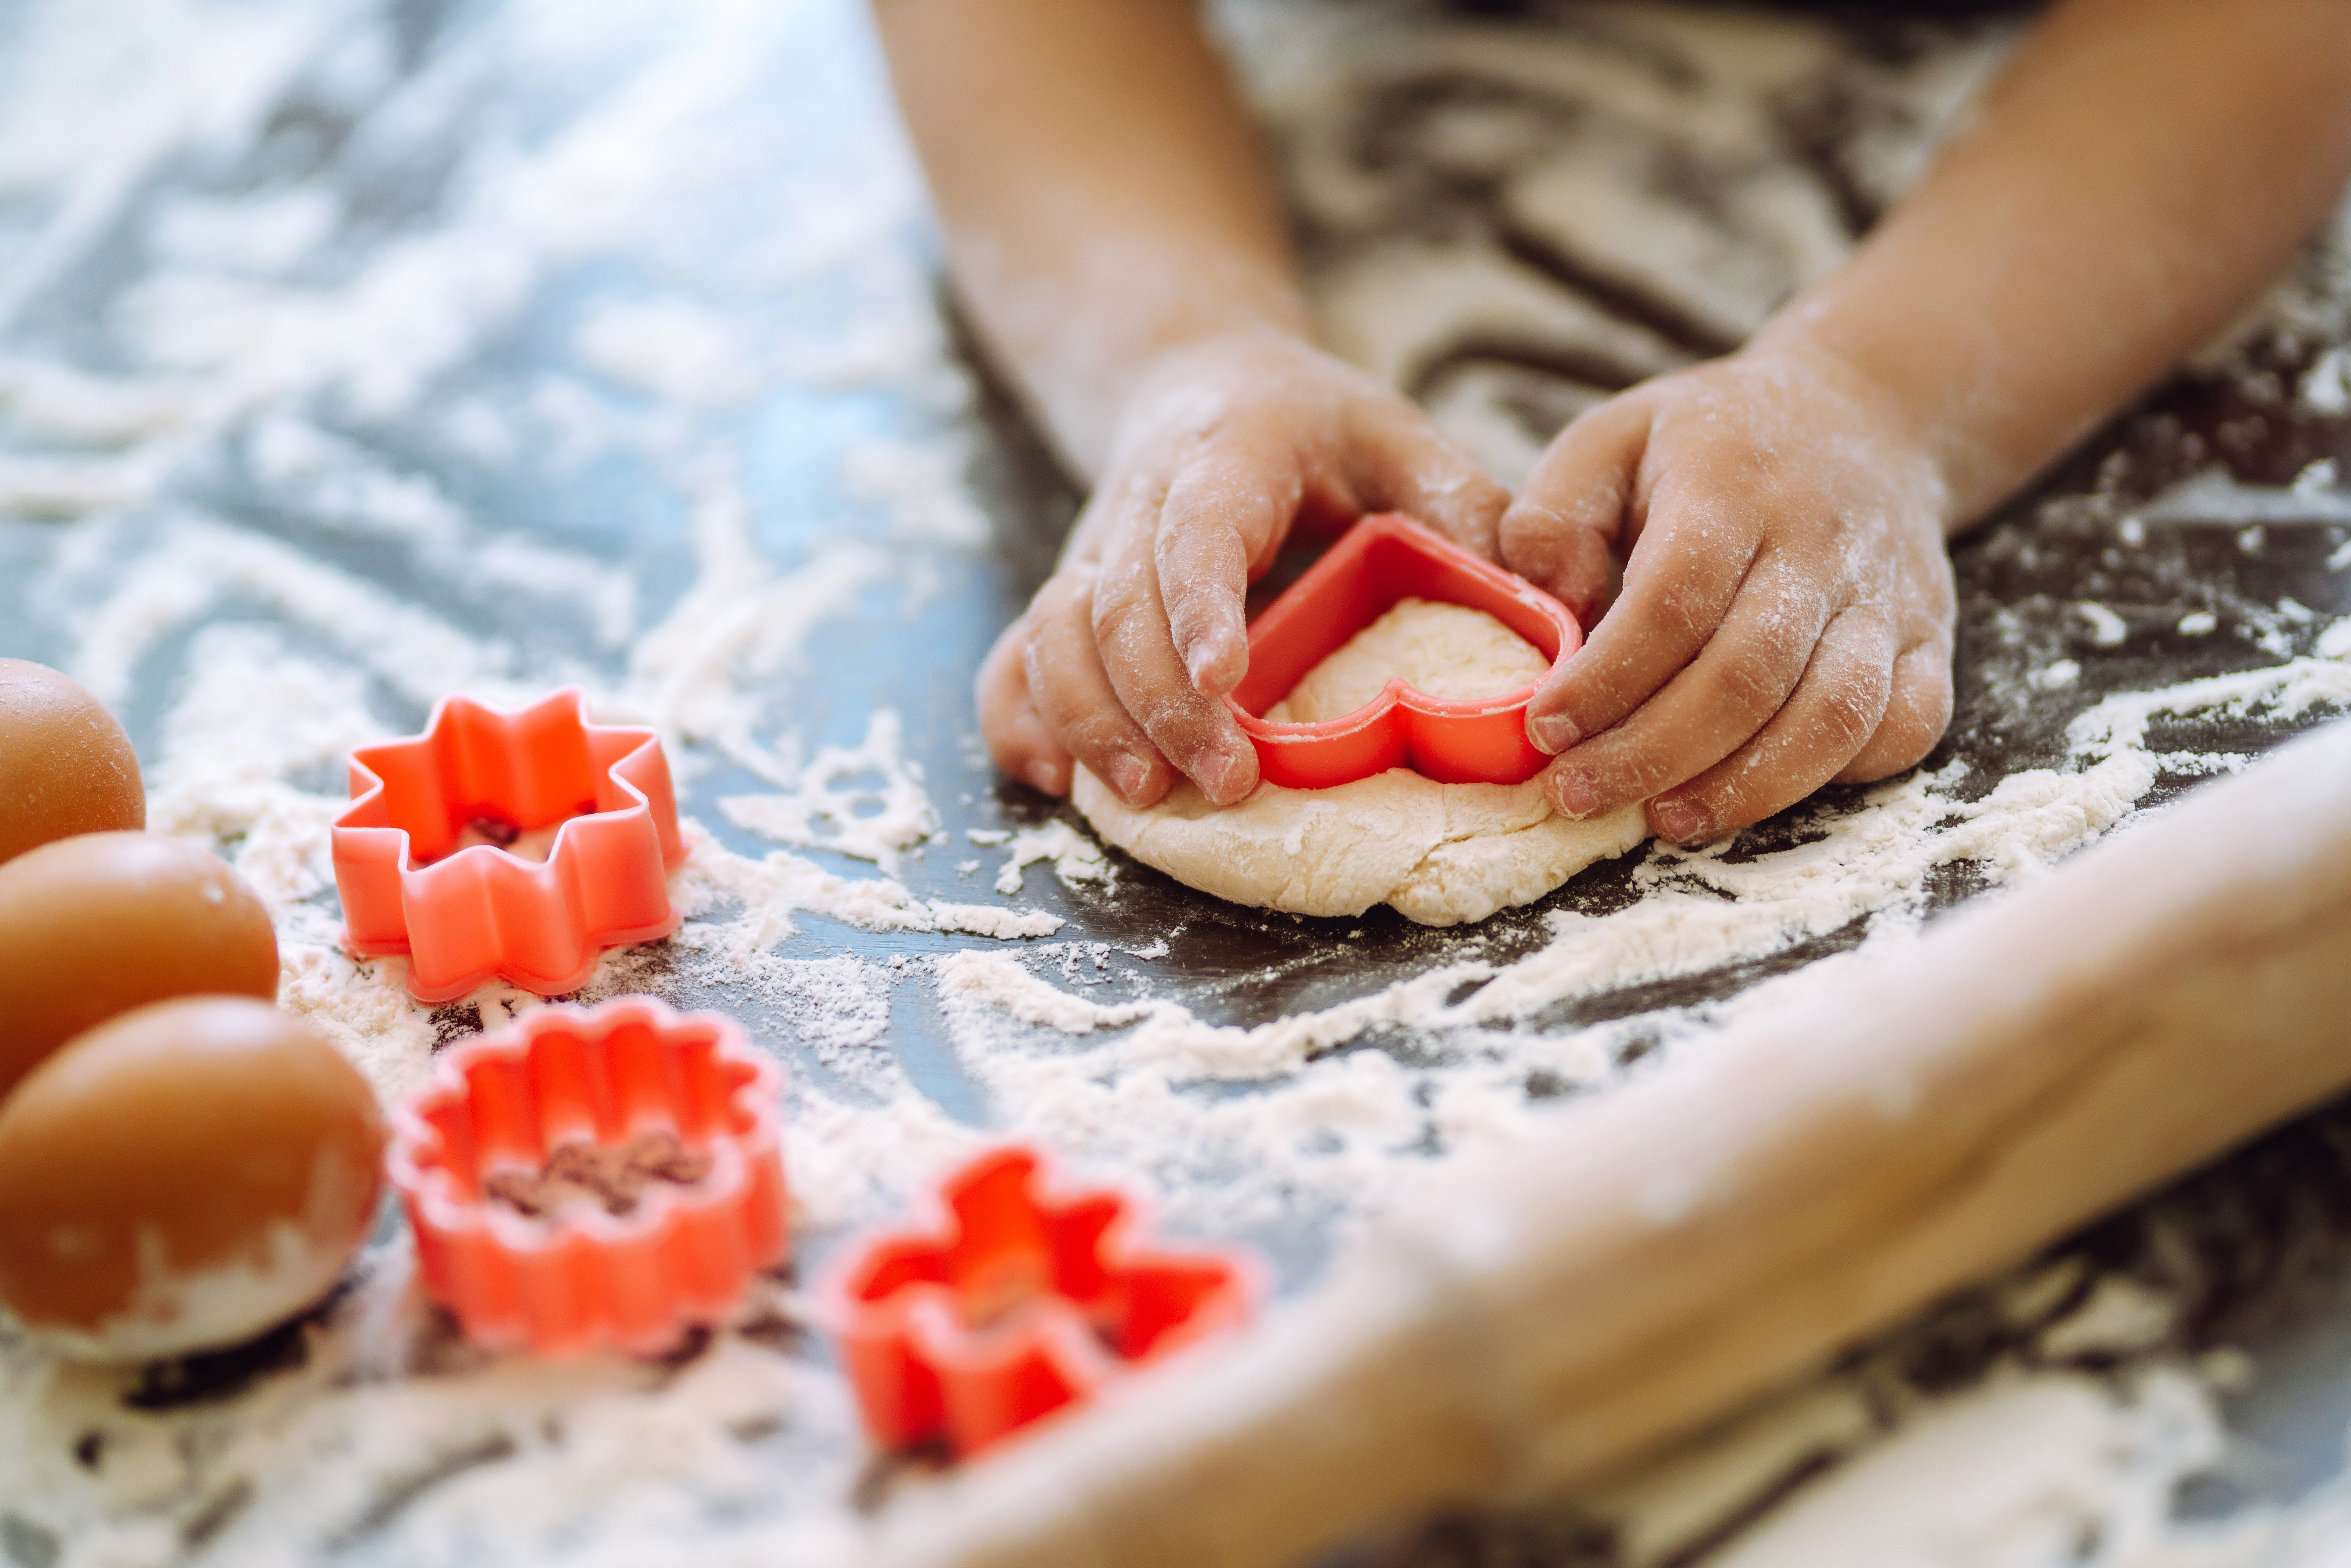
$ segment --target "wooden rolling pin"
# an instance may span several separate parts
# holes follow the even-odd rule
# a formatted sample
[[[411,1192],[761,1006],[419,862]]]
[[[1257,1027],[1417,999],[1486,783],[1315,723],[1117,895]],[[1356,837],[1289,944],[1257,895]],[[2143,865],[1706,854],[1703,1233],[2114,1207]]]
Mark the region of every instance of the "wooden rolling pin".
[[[1938,922],[1912,950],[1855,974],[1840,994],[1811,998],[1698,1047],[1657,1078],[1562,1112],[1541,1147],[1456,1166],[1303,1297],[1247,1337],[1140,1375],[1112,1398],[891,1505],[862,1543],[858,1560],[899,1568],[1287,1568],[1374,1525],[1452,1503],[1501,1500],[1591,1480],[1794,1376],[1954,1288],[2011,1266],[2082,1224],[2351,1084],[2351,721],[2302,739],[2033,883]]]

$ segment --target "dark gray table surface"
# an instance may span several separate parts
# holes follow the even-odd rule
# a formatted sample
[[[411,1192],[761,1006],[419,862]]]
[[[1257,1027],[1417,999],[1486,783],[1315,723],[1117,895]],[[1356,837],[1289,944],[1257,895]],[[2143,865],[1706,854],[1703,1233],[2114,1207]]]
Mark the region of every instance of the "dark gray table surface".
[[[2217,374],[2163,387],[1954,550],[1960,587],[1957,714],[1929,768],[1963,758],[1980,790],[2019,769],[2068,765],[2067,721],[2105,695],[2278,663],[2244,628],[2288,596],[2326,621],[2351,613],[2340,491],[2247,549],[2241,518],[2170,520],[2124,549],[2117,527],[2134,507],[2218,463],[2242,483],[2283,487],[2326,456],[2351,471],[2351,419],[2317,410],[2293,390],[2329,341],[2273,333]],[[879,529],[877,504],[843,489],[831,456],[849,438],[966,432],[969,488],[993,529],[984,549],[947,558],[917,608],[885,583],[828,622],[809,660],[775,676],[769,709],[813,743],[854,741],[877,706],[897,710],[954,845],[906,860],[898,874],[922,896],[973,897],[953,869],[965,829],[1039,824],[1066,808],[994,776],[977,754],[968,681],[985,647],[1046,572],[1079,497],[986,370],[957,348],[978,396],[929,402],[901,389],[777,382],[744,403],[686,410],[695,441],[735,455],[761,552],[782,570],[841,535]],[[94,225],[0,324],[5,352],[110,374],[140,369],[112,326],[145,268],[141,225],[174,196],[313,182],[341,194],[340,249],[314,263],[323,273],[432,229],[457,204],[473,140],[561,123],[567,103],[619,79],[608,58],[535,58],[552,33],[534,32],[395,126],[379,109],[504,18],[500,6],[402,3],[350,11],[346,30],[376,29],[394,56],[377,85],[337,94],[295,83],[246,137],[167,139],[129,178],[108,221]],[[2080,1291],[2109,1273],[2154,1282],[2185,1303],[2178,1328],[2147,1356],[2242,1346],[2263,1374],[2226,1406],[2231,1429],[2275,1458],[2196,1482],[2177,1500],[2187,1516],[2289,1500],[2341,1474],[2351,1394],[2351,1104],[2289,1126],[2063,1245],[2089,1262]],[[393,471],[425,475],[467,513],[509,533],[627,567],[648,623],[691,581],[688,507],[657,460],[619,447],[569,466],[529,446],[495,463],[452,450],[423,416],[467,397],[521,408],[549,376],[582,377],[569,339],[592,301],[676,280],[590,247],[555,258],[413,407],[382,421],[313,388],[308,411]],[[407,542],[354,533],[276,489],[249,453],[262,403],[180,465],[160,491],[119,512],[0,516],[0,653],[71,664],[98,587],[77,541],[99,534],[110,559],[130,559],[186,509],[350,571],[401,601],[498,632],[518,674],[572,669],[620,683],[628,659],[580,614],[549,613],[423,560]],[[1209,1020],[1249,1025],[1352,998],[1468,953],[1504,962],[1547,941],[1545,912],[1611,913],[1637,898],[1633,858],[1596,867],[1538,904],[1464,931],[1429,932],[1381,909],[1354,921],[1299,920],[1226,905],[1128,862],[1110,890],[1029,873],[1024,902],[1066,917],[1061,937],[1134,947],[1165,938],[1153,988]],[[860,22],[847,5],[806,5],[761,37],[773,114],[742,163],[770,158],[780,194],[750,185],[689,245],[722,246],[798,218],[790,199],[876,133],[878,87]],[[1614,1561],[1607,1531],[1571,1508],[1444,1522],[1371,1553],[1395,1563],[1576,1563]],[[1862,924],[1716,971],[1572,998],[1518,1026],[1543,1031],[1701,1006],[1861,940]],[[2031,1337],[1969,1296],[1863,1353],[1921,1389],[1960,1386]],[[921,1091],[961,1121],[990,1118],[923,985],[895,991],[886,1046]],[[243,621],[311,638],[263,603],[227,598],[141,657],[120,712],[145,755],[181,692],[179,660],[200,627]],[[283,1344],[156,1372],[139,1396],[151,1403],[238,1397],[288,1352]],[[841,307],[825,284],[780,282],[716,296],[756,315],[775,338],[820,337]],[[803,915],[805,953],[927,958],[971,946],[963,936],[872,931]],[[1556,379],[1567,407],[1607,375],[1488,333],[1446,360]],[[754,1003],[664,978],[658,957],[645,977],[680,1000],[729,1004],[804,1079],[858,1092]],[[2180,727],[2179,749],[2252,755],[2329,715],[2315,710],[2291,720],[2222,716]],[[770,847],[727,823],[714,803],[759,781],[719,761],[693,774],[681,805],[747,854]],[[1326,1239],[1311,1224],[1262,1233],[1291,1288],[1316,1275]],[[1820,802],[1751,831],[1742,851],[1783,845],[1855,793],[1828,789]],[[2080,680],[2060,699],[2016,705],[2024,677],[2059,655],[2079,661]],[[423,720],[416,695],[371,676],[368,707],[389,731]],[[1941,35],[1874,20],[1854,25],[1874,56],[1929,48]],[[1466,91],[1458,73],[1434,72],[1411,92],[1390,78],[1386,124],[1409,127],[1403,105]],[[2067,605],[2091,598],[2129,625],[2121,646],[2099,646]],[[1964,902],[1982,883],[1965,863],[1938,874],[1933,907]],[[1526,243],[1512,253],[1572,291],[1593,280]],[[1468,183],[1432,189],[1421,212],[1475,208],[1492,194]],[[914,222],[888,229],[895,256],[928,266],[933,240]],[[1428,1044],[1387,1030],[1351,1044],[1410,1061]],[[1327,267],[1353,243],[1307,220],[1308,252]],[[23,458],[55,445],[42,432],[0,423],[0,441]],[[46,1563],[30,1525],[0,1540],[0,1557]],[[2179,617],[2204,609],[2218,617],[2213,635],[2180,634]],[[1409,137],[1374,149],[1389,173],[1413,158]],[[0,207],[22,233],[46,234],[44,212]],[[2158,784],[2150,806],[2196,781],[2184,775]],[[1788,1479],[1798,1491],[1826,1460]]]

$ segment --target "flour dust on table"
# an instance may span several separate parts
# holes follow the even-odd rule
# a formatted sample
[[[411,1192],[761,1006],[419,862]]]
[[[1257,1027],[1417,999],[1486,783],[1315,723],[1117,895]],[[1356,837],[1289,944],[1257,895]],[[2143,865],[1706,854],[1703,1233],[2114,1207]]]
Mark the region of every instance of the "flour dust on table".
[[[995,779],[972,731],[970,674],[1047,565],[1075,500],[956,344],[936,293],[937,246],[854,0],[47,0],[0,23],[0,648],[68,671],[120,714],[149,779],[149,826],[225,853],[268,907],[283,958],[277,995],[392,1100],[424,1080],[439,1050],[539,1003],[500,985],[431,1010],[408,998],[398,962],[347,956],[329,861],[349,748],[413,730],[453,691],[509,706],[576,683],[599,720],[655,726],[675,769],[687,855],[671,881],[678,936],[606,956],[585,988],[725,1010],[782,1064],[797,1273],[761,1280],[745,1312],[666,1359],[544,1363],[472,1351],[424,1299],[396,1215],[318,1311],[233,1352],[111,1373],[70,1364],[0,1322],[0,1562],[80,1568],[799,1563],[858,1563],[866,1508],[920,1475],[871,1462],[840,1369],[807,1325],[801,1280],[957,1156],[1009,1134],[1152,1192],[1167,1232],[1257,1242],[1291,1292],[1443,1162],[1552,1134],[1555,1108],[1703,1054],[1723,1025],[1878,963],[1951,904],[1999,891],[2351,702],[2351,402],[2342,395],[2351,294],[2334,233],[2244,332],[1957,554],[1963,617],[1953,737],[1927,768],[1693,852],[1620,839],[1422,882],[1424,927],[1378,904],[1429,860],[1562,828],[1511,790],[1387,810],[1412,855],[1318,919],[1211,899],[1095,842],[1069,810]],[[1821,270],[1907,180],[2001,33],[1635,3],[1490,7],[1234,0],[1217,5],[1282,152],[1331,340],[1426,402],[1507,480],[1567,415],[1629,379],[1693,361]],[[1393,1563],[1516,1560],[1550,1568],[1824,1561],[1849,1543],[1874,1563],[2236,1568],[2316,1560],[2349,1535],[2336,1411],[2321,1418],[2336,1467],[2217,1519],[2177,1516],[2173,1498],[2230,1471],[2239,1402],[2272,1386],[2210,1339],[2220,1284],[2334,1245],[2330,1122],[1940,1311],[1728,1429],[1598,1495],[1391,1542]]]

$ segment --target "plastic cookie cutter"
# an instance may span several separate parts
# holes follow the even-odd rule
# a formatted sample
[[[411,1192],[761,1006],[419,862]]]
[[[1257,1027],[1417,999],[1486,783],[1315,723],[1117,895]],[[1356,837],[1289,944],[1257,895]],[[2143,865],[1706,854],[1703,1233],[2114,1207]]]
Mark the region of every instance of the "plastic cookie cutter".
[[[671,1347],[689,1325],[721,1321],[740,1304],[752,1274],[782,1260],[789,1248],[778,1113],[782,1076],[728,1019],[705,1012],[680,1016],[657,999],[632,996],[588,1009],[558,1005],[533,1009],[508,1029],[455,1046],[440,1057],[426,1085],[394,1110],[388,1169],[410,1218],[426,1291],[454,1312],[467,1339],[485,1346],[560,1355],[605,1347],[645,1354]]]
[[[666,874],[684,859],[668,765],[653,730],[588,723],[580,692],[569,688],[511,714],[458,696],[442,701],[423,735],[355,749],[350,759],[350,803],[333,825],[333,859],[350,949],[360,956],[409,956],[409,991],[423,1002],[449,1001],[496,975],[545,997],[576,990],[589,977],[601,948],[662,938],[680,925],[666,891]],[[552,831],[542,862],[525,854]]]
[[[869,1433],[886,1448],[907,1448],[942,1440],[959,1457],[975,1454],[1042,1416],[1091,1397],[1126,1373],[1247,1321],[1263,1272],[1254,1254],[1238,1250],[1168,1251],[1144,1243],[1144,1218],[1134,1199],[1114,1190],[1053,1191],[1041,1154],[1016,1144],[986,1152],[943,1178],[922,1224],[869,1238],[821,1291],[820,1308],[832,1325]]]
[[[1403,598],[1416,597],[1484,610],[1533,644],[1557,667],[1581,645],[1581,627],[1566,607],[1531,584],[1399,514],[1381,514],[1357,522],[1249,625],[1249,670],[1226,701],[1257,751],[1262,779],[1295,789],[1329,788],[1405,765],[1437,782],[1523,782],[1551,761],[1525,736],[1525,711],[1537,685],[1474,699],[1438,699],[1394,678],[1372,702],[1341,717],[1315,723],[1278,724],[1260,717],[1320,663]]]

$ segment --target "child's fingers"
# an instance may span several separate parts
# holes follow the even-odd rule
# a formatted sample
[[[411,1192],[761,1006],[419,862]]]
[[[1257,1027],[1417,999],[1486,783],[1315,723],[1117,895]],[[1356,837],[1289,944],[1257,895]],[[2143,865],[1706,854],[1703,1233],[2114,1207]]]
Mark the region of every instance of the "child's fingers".
[[[1553,440],[1500,518],[1499,541],[1502,564],[1559,598],[1587,627],[1597,619],[1614,586],[1614,548],[1625,544],[1627,514],[1651,417],[1649,407],[1638,399],[1620,398],[1583,415]]]
[[[1593,628],[1614,601],[1618,584],[1617,565],[1610,537],[1592,528],[1563,530],[1545,525],[1540,534],[1529,532],[1515,507],[1502,521],[1501,535],[1502,564],[1562,601],[1583,628]]]
[[[1544,775],[1545,789],[1563,812],[1583,818],[1649,798],[1694,778],[1738,750],[1768,724],[1798,688],[1830,619],[1830,605],[1804,570],[1784,555],[1766,557],[1747,578],[1740,593],[1702,651],[1625,719],[1559,757]],[[1890,664],[1894,651],[1889,641],[1880,661]]]
[[[1221,696],[1207,696],[1195,685],[1171,637],[1166,609],[1160,591],[1152,530],[1140,517],[1127,519],[1113,531],[1092,600],[1092,631],[1108,682],[1124,713],[1134,715],[1161,755],[1194,780],[1214,803],[1228,806],[1245,798],[1258,783],[1256,753],[1231,717]]]
[[[1730,612],[1763,548],[1751,519],[1735,516],[1710,497],[1695,497],[1678,503],[1662,495],[1652,509],[1646,533],[1626,569],[1623,592],[1575,654],[1536,692],[1529,706],[1528,736],[1540,749],[1561,753],[1615,725],[1653,695],[1698,655]]]
[[[1071,755],[1055,739],[1030,699],[1026,660],[1029,632],[1029,617],[1025,614],[1005,629],[983,662],[976,681],[975,693],[983,738],[992,760],[1000,771],[1054,796],[1066,795],[1071,784]]]
[[[1098,653],[1092,623],[1093,569],[1083,566],[1059,573],[1041,589],[1028,616],[1030,632],[1026,651],[1027,686],[1039,716],[1060,744],[1134,806],[1148,806],[1163,797],[1174,780],[1166,762],[1121,705]]]
[[[1470,455],[1437,430],[1422,412],[1399,399],[1359,405],[1352,413],[1351,478],[1365,510],[1402,510],[1489,559],[1498,559],[1499,524],[1510,497]]]
[[[1302,484],[1286,444],[1235,438],[1219,442],[1190,460],[1167,489],[1155,538],[1154,560],[1174,646],[1195,690],[1219,698],[1238,684],[1248,669],[1245,600],[1251,564],[1267,558],[1286,533],[1300,502]]]
[[[1885,714],[1866,744],[1834,778],[1837,783],[1866,783],[1888,777],[1917,764],[1932,750],[1949,725],[1953,697],[1949,645],[1940,638],[1929,638],[1905,650],[1894,663],[1891,696]]]
[[[1801,685],[1771,722],[1733,755],[1685,785],[1649,801],[1648,820],[1659,837],[1683,843],[1702,842],[1750,824],[1796,802],[1840,774],[1866,745],[1886,716],[1892,684],[1896,642],[1892,627],[1881,611],[1858,607],[1841,613],[1822,635]]]

